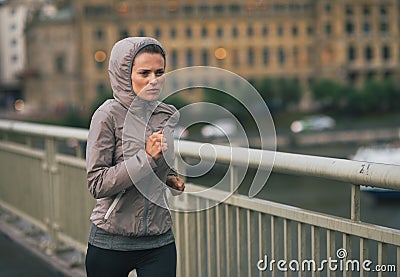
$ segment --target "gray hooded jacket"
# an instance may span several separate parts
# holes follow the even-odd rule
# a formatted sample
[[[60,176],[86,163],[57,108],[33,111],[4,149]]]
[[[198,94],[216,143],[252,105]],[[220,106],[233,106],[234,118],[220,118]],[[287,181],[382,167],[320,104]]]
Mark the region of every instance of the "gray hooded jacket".
[[[142,236],[163,234],[171,228],[172,222],[170,213],[165,204],[165,182],[168,174],[172,174],[170,166],[173,162],[174,157],[173,142],[173,130],[179,118],[179,114],[174,107],[158,101],[143,101],[133,91],[131,81],[132,62],[139,50],[150,44],[157,44],[163,49],[156,39],[140,37],[123,39],[115,44],[111,52],[109,64],[109,75],[114,98],[103,103],[93,115],[89,131],[86,154],[88,187],[90,192],[97,201],[90,218],[93,224],[109,233],[128,236]],[[163,133],[167,140],[168,149],[159,160],[155,161],[145,152],[145,142],[152,133],[163,128]]]

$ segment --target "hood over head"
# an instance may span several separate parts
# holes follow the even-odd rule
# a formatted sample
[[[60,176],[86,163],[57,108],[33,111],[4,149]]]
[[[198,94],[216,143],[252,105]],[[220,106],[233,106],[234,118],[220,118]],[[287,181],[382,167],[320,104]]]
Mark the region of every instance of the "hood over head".
[[[165,59],[165,50],[161,44],[156,39],[148,37],[128,37],[115,43],[111,51],[109,62],[109,68],[108,68],[111,87],[113,91],[113,97],[128,109],[136,95],[132,87],[131,77],[133,61],[138,52],[146,46],[149,45],[158,45],[163,50]]]

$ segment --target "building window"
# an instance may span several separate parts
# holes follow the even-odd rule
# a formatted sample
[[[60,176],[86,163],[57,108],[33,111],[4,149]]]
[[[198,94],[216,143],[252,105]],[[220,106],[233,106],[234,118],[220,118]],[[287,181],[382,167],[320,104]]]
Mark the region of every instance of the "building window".
[[[295,26],[292,26],[292,35],[293,37],[297,37],[298,33],[298,29],[297,26],[293,25]]]
[[[269,33],[269,30],[267,26],[263,26],[262,31],[262,35],[265,37],[267,37]]]
[[[277,32],[278,36],[283,36],[283,28],[280,24],[277,28]]]
[[[160,28],[159,28],[155,28],[154,33],[155,38],[159,39],[160,37],[161,39],[162,33]]]
[[[354,13],[353,8],[354,7],[350,5],[346,5],[345,10],[346,15],[353,15]]]
[[[325,33],[326,35],[330,35],[332,32],[332,26],[330,22],[327,22],[325,25]]]
[[[389,79],[393,78],[393,72],[389,71],[385,71],[384,73],[384,77],[385,79]]]
[[[386,45],[382,47],[382,58],[385,62],[386,61],[390,60],[391,57],[389,56],[391,56],[390,47]]]
[[[15,64],[18,62],[18,56],[16,55],[12,55],[11,58],[12,63]]]
[[[388,33],[389,29],[389,25],[386,21],[382,21],[381,23],[380,21],[380,25],[379,29],[380,27],[380,32],[386,34],[384,33]]]
[[[266,67],[269,63],[270,56],[269,49],[268,47],[264,47],[263,50],[263,63]]]
[[[358,74],[354,72],[352,72],[348,74],[348,77],[349,83],[354,85],[357,81],[358,77]]]
[[[365,49],[365,57],[366,61],[370,61],[373,60],[374,53],[373,52],[373,48],[371,46],[367,46]]]
[[[217,14],[220,14],[224,12],[224,5],[218,4],[216,5],[215,5],[213,9],[215,10],[213,11]]]
[[[216,31],[216,34],[218,38],[222,38],[224,34],[223,29],[222,27],[218,27]]]
[[[207,49],[203,49],[202,52],[202,64],[204,65],[208,65],[209,63],[209,54]]]
[[[192,15],[194,11],[194,10],[193,6],[187,5],[183,7],[183,11],[185,15]]]
[[[111,15],[112,11],[112,7],[108,5],[104,4],[106,5],[101,5],[91,6],[89,5],[84,7],[84,12],[85,16],[93,17],[102,16],[107,16]]]
[[[207,14],[209,11],[210,7],[208,5],[204,4],[203,4],[199,6],[199,10],[201,14]]]
[[[363,15],[366,15],[367,16],[371,14],[371,8],[368,6],[363,6]]]
[[[365,34],[369,34],[371,30],[371,26],[369,22],[367,21],[366,20],[363,24],[363,30]]]
[[[354,46],[349,46],[348,51],[348,60],[350,61],[354,61],[356,58],[356,50]]]
[[[177,50],[172,50],[170,55],[170,59],[171,67],[173,68],[177,68],[178,64],[178,55]]]
[[[247,35],[248,37],[252,37],[254,33],[253,27],[250,25],[248,25],[247,30]]]
[[[331,12],[331,7],[330,3],[327,3],[325,6],[325,12],[328,14],[332,13]]]
[[[353,34],[354,32],[354,25],[352,21],[347,21],[345,25],[345,29],[347,34]]]
[[[94,35],[97,40],[101,40],[104,39],[105,35],[103,30],[100,28],[95,31],[95,35]]]
[[[56,73],[65,73],[66,69],[65,68],[65,56],[61,54],[60,54],[55,57],[55,69]]]
[[[286,57],[284,49],[281,46],[278,50],[278,62],[280,65],[284,65],[286,60]]]
[[[187,38],[191,38],[192,36],[192,31],[191,27],[187,27],[185,30],[185,33]]]
[[[254,61],[255,59],[254,54],[254,50],[251,46],[248,50],[248,65],[254,65]]]
[[[128,37],[129,37],[129,31],[127,29],[124,29],[120,30],[119,36],[120,34],[120,39],[122,39]]]
[[[385,5],[381,5],[380,8],[380,14],[383,15],[387,15],[388,14],[387,9]]]
[[[201,30],[201,36],[203,37],[207,37],[208,35],[208,31],[206,27],[204,25]]]
[[[170,30],[170,37],[172,38],[176,38],[177,34],[177,32],[175,28],[173,26]]]
[[[299,52],[298,47],[295,46],[293,49],[293,61],[295,65],[298,65],[299,63]]]
[[[233,4],[229,6],[229,8],[230,12],[234,14],[238,14],[239,13],[241,9],[240,5],[236,4]]]
[[[232,29],[232,37],[236,38],[237,36],[238,38],[238,28],[235,26],[233,26]]]
[[[237,49],[233,49],[232,52],[233,60],[233,64],[235,67],[239,66],[240,63],[239,52]]]
[[[106,85],[103,83],[98,83],[97,86],[96,90],[98,95],[103,95],[106,91]]]
[[[311,26],[307,26],[307,34],[310,36],[312,36],[314,32],[314,28]]]
[[[186,52],[186,62],[187,66],[193,66],[194,62],[193,53],[192,49],[188,49]]]
[[[144,29],[142,28],[140,28],[138,32],[138,36],[142,37],[146,36],[146,33]]]

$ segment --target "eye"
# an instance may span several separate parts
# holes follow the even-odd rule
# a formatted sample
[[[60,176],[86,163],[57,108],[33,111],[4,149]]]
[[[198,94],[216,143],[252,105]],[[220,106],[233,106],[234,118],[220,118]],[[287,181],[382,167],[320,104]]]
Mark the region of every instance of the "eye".
[[[143,71],[138,74],[142,75],[143,77],[147,77],[149,75],[149,71]]]
[[[156,76],[158,77],[163,75],[164,74],[164,70],[157,70],[155,73]]]

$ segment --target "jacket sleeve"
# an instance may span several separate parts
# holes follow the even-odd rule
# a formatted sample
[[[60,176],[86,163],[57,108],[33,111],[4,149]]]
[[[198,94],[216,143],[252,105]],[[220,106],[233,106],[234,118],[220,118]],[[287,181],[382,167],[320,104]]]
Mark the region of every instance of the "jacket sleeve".
[[[134,182],[138,182],[152,172],[156,164],[152,158],[146,153],[144,149],[140,151],[130,158],[115,165],[113,160],[116,143],[114,132],[114,127],[112,118],[104,111],[98,110],[93,115],[89,131],[87,142],[86,157],[87,171],[88,189],[95,199],[112,196],[132,186]]]

